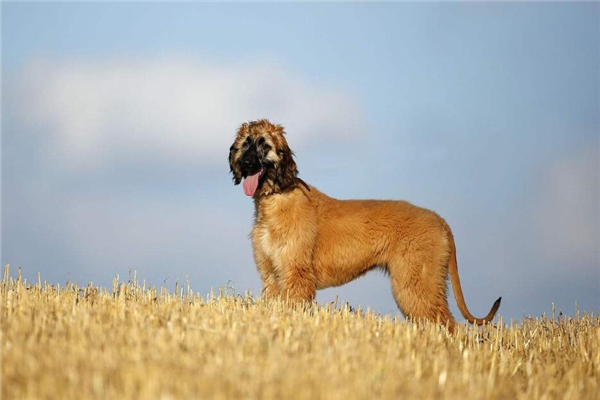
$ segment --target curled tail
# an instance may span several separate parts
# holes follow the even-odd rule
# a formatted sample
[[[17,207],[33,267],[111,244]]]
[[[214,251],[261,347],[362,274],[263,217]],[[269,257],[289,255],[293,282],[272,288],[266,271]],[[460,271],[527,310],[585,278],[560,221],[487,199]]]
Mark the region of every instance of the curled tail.
[[[472,324],[481,325],[491,321],[494,317],[500,306],[502,297],[498,298],[494,303],[488,314],[483,318],[475,318],[470,312],[467,307],[463,294],[458,273],[456,251],[454,239],[449,227],[446,226],[448,234],[450,249],[449,268],[449,272],[452,284],[454,295],[459,309],[464,318],[465,318]]]

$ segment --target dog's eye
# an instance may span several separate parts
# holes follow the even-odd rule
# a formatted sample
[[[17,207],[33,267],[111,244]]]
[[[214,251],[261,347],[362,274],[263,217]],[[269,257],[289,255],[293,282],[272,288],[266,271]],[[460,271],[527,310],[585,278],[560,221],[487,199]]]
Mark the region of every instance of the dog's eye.
[[[259,146],[263,145],[265,143],[265,139],[264,137],[260,137],[257,142]]]

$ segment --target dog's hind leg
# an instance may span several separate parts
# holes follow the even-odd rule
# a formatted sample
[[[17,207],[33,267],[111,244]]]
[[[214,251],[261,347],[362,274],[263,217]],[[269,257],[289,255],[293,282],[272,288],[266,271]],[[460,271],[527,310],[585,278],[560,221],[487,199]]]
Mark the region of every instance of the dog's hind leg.
[[[444,256],[439,257],[428,252],[419,256],[413,252],[410,260],[404,257],[396,259],[388,265],[388,271],[390,275],[393,295],[399,308],[407,318],[426,319],[446,325],[452,333],[455,322],[449,308],[447,298],[447,263]]]

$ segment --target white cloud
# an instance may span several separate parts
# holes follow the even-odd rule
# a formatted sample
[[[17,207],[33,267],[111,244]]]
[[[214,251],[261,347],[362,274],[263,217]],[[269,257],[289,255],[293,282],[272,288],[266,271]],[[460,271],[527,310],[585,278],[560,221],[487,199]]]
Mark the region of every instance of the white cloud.
[[[342,91],[308,82],[279,65],[255,63],[233,66],[207,63],[201,60],[178,57],[137,60],[117,59],[109,61],[32,61],[22,75],[18,91],[21,117],[44,136],[47,151],[64,166],[79,171],[99,168],[116,160],[126,160],[130,162],[209,163],[223,160],[238,125],[244,121],[266,117],[285,126],[294,147],[319,139],[320,135],[355,135],[361,131],[361,117],[356,101]]]

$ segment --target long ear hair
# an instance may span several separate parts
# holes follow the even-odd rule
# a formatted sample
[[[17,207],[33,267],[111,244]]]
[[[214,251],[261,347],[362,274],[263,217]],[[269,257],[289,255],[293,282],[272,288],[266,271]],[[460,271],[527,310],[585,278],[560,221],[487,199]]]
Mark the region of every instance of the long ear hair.
[[[282,191],[288,187],[295,183],[298,173],[297,166],[293,158],[293,152],[289,148],[285,142],[282,149],[278,150],[278,156],[281,158],[277,166],[275,179],[277,184]]]
[[[235,154],[238,150],[235,146],[235,144],[230,147],[228,161],[229,159],[230,171],[233,175],[232,179],[235,185],[237,185],[241,183],[242,178],[242,174],[241,169],[238,162],[235,161]]]

